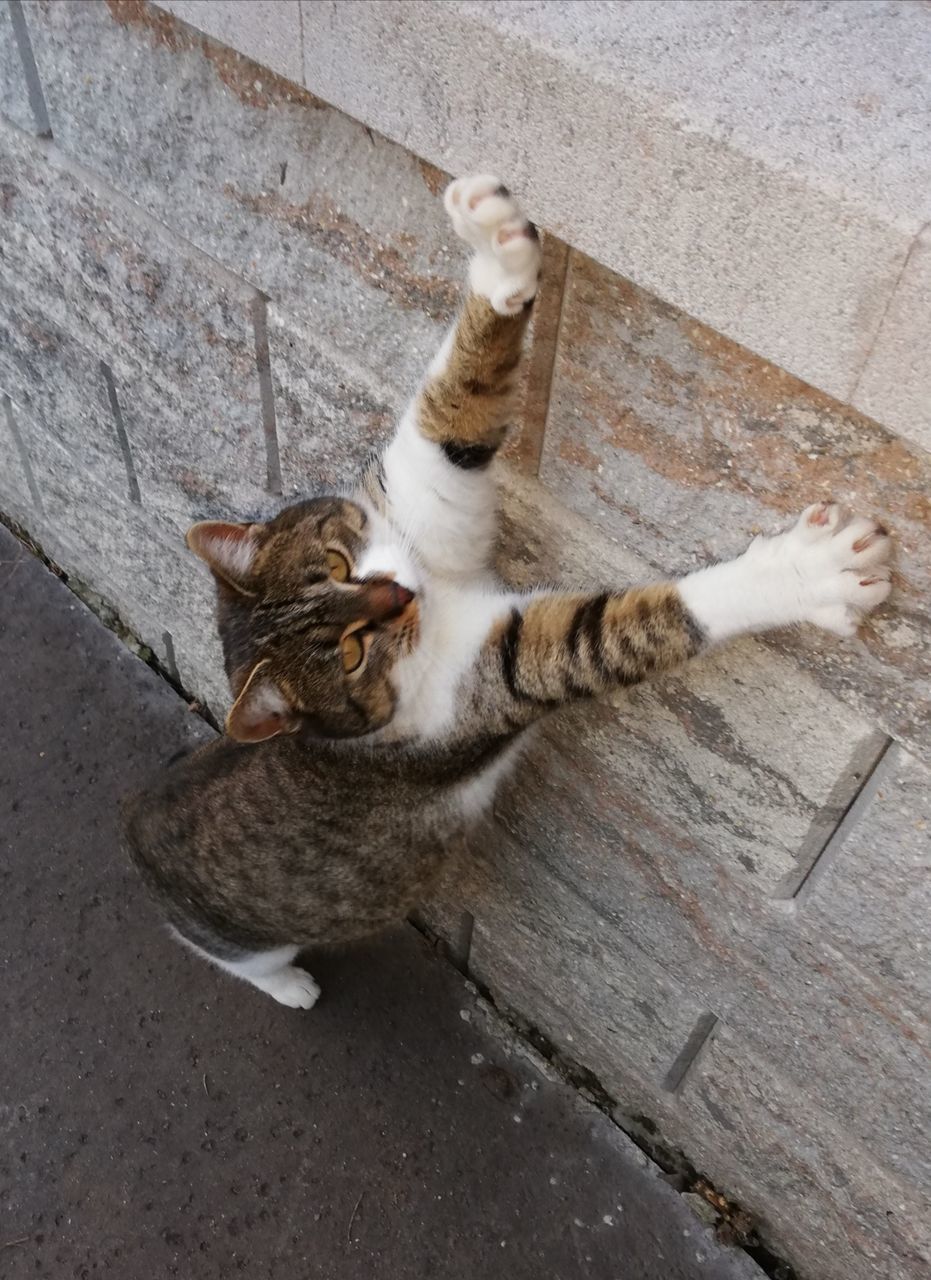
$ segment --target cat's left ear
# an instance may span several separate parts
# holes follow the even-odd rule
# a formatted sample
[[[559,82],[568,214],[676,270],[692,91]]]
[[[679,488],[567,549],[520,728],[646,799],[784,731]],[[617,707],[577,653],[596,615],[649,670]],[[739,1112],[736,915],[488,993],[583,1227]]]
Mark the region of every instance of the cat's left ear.
[[[268,660],[263,660],[254,667],[239,696],[226,718],[225,728],[230,737],[240,742],[255,743],[269,739],[283,733],[293,733],[300,727],[301,719],[275,682],[267,673]]]
[[[252,578],[252,569],[259,546],[259,535],[265,526],[258,524],[228,523],[217,521],[205,521],[194,525],[187,531],[186,542],[189,548],[205,561],[216,576],[239,592],[248,595],[255,595],[255,589]]]

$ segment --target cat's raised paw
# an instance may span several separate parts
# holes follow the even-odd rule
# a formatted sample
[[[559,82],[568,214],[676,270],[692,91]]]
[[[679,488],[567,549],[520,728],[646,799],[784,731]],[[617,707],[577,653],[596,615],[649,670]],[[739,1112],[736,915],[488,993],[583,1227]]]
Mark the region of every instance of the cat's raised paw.
[[[494,175],[478,175],[453,181],[444,192],[444,203],[456,234],[474,249],[475,254],[470,265],[470,283],[474,292],[486,298],[497,312],[504,315],[517,314],[536,294],[542,253],[536,228],[523,214],[505,186]]]
[[[892,542],[885,528],[876,521],[858,516],[846,522],[839,506],[831,503],[817,503],[806,509],[793,527],[779,537],[760,541],[759,555],[783,562],[786,579],[785,589],[798,597],[801,619],[843,636],[853,635],[865,615],[883,602],[890,592]]]

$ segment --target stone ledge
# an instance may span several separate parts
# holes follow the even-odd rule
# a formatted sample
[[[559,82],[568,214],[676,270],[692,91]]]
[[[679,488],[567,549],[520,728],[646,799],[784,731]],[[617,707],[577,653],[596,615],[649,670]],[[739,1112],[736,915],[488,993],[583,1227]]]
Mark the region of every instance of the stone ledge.
[[[825,4],[719,3],[425,3],[415,0],[350,5],[164,0],[161,6],[281,73],[293,75],[295,42],[303,44],[303,85],[322,98],[449,172],[494,166],[518,187],[537,221],[592,257],[815,386],[931,449],[931,374],[926,360],[928,307],[904,304],[922,291],[923,255],[912,251],[931,216],[931,138],[925,118],[931,59],[931,15],[925,6],[893,0]]]

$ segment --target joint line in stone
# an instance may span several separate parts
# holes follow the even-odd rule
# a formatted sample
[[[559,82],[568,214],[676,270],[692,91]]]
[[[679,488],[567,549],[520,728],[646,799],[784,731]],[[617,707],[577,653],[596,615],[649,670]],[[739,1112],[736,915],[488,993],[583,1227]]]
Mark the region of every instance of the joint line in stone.
[[[100,371],[105,383],[116,436],[122,455],[126,472],[129,501],[141,506],[141,495],[130,444],[119,400],[115,381],[110,367],[105,361],[100,361]]]
[[[258,292],[252,302],[252,315],[255,343],[255,353],[259,384],[263,429],[265,439],[267,472],[266,483],[267,491],[278,496],[282,493],[282,480],[273,382],[271,371],[267,318],[267,298]]]
[[[682,1049],[670,1067],[662,1083],[662,1087],[665,1091],[675,1094],[680,1092],[687,1077],[712,1039],[718,1023],[718,1017],[710,1012],[704,1012],[697,1020]]]
[[[824,872],[835,860],[842,847],[872,801],[888,769],[889,753],[894,741],[887,737],[872,766],[865,775],[834,830],[790,896],[793,905],[800,906],[808,897]]]
[[[46,103],[28,29],[26,17],[21,0],[9,0],[12,25],[26,84],[29,102],[38,134],[42,137],[51,138],[52,132]]]
[[[2,392],[2,401],[8,427],[20,460],[32,501],[38,512],[44,515],[45,511],[41,494],[34,475],[28,451],[20,429],[17,417],[12,400],[8,394]]]

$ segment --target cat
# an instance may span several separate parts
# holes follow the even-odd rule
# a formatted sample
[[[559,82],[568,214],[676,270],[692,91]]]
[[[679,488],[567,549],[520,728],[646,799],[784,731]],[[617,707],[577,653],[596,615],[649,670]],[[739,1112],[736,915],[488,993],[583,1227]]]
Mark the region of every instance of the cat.
[[[464,306],[383,455],[373,460],[351,496],[322,496],[293,504],[265,523],[200,522],[189,531],[188,543],[216,577],[218,625],[233,697],[225,736],[169,767],[127,806],[124,828],[129,851],[178,936],[206,958],[287,1006],[311,1008],[320,992],[312,976],[293,962],[304,946],[358,937],[402,919],[423,897],[442,869],[451,838],[486,808],[525,731],[559,706],[664,672],[734,636],[807,621],[844,636],[889,594],[890,537],[871,519],[844,520],[836,504],[811,505],[787,532],[755,539],[745,554],[668,583],[583,593],[544,589],[518,593],[499,585],[491,569],[496,534],[493,459],[505,438],[541,257],[538,233],[497,178],[481,175],[452,182],[443,199],[454,229],[472,249]]]

